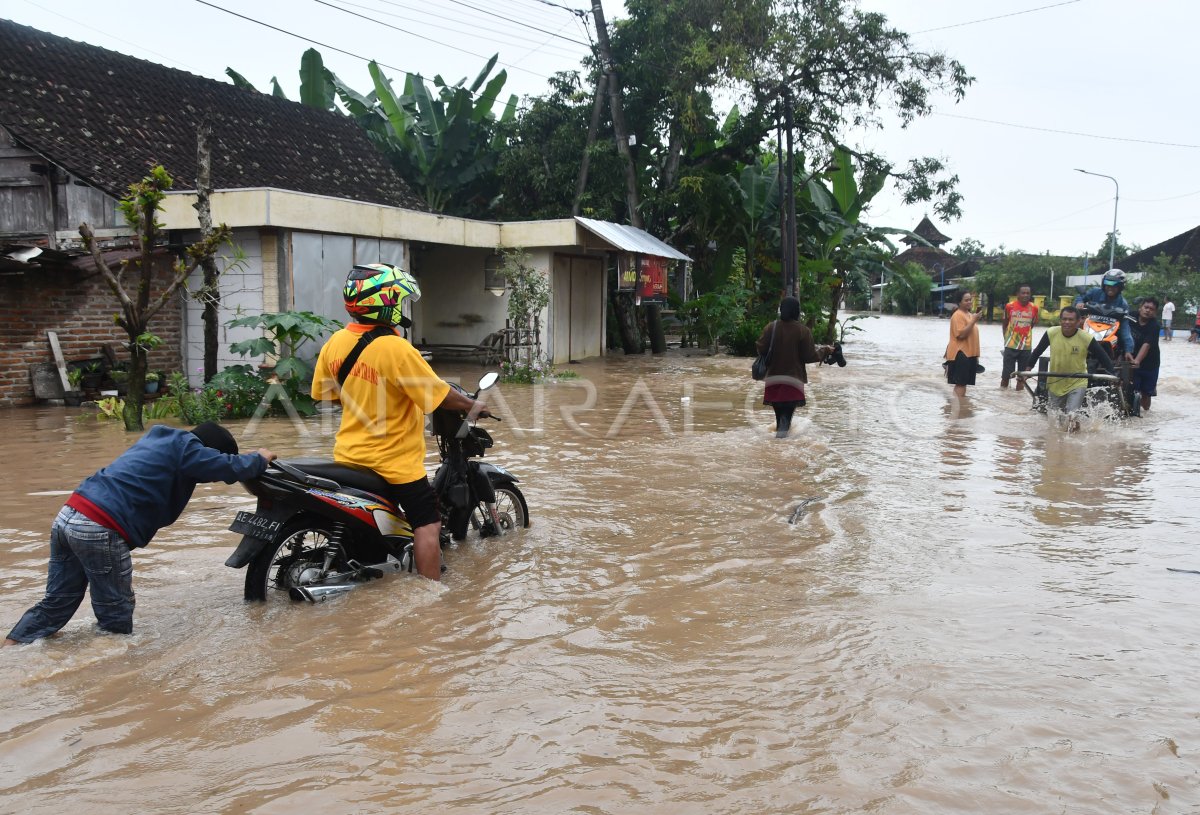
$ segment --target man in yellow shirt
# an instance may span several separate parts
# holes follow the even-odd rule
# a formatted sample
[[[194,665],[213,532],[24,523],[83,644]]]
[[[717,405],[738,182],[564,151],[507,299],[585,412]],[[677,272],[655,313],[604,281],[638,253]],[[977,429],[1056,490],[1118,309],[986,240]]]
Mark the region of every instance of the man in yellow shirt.
[[[1090,355],[1109,375],[1115,372],[1108,354],[1092,335],[1080,330],[1080,313],[1076,307],[1068,306],[1060,311],[1060,326],[1050,328],[1032,351],[1029,364],[1031,368],[1048,348],[1050,352],[1048,372],[1058,374],[1074,374],[1050,378],[1048,385],[1050,408],[1066,417],[1068,429],[1073,431],[1078,429],[1079,423],[1074,415],[1082,408],[1088,384],[1087,360]]]
[[[343,412],[333,451],[336,462],[369,467],[392,486],[390,498],[400,505],[414,531],[414,562],[422,577],[440,580],[440,521],[435,494],[425,472],[424,415],[439,407],[467,411],[470,416],[491,416],[482,405],[440,379],[416,349],[396,331],[397,324],[406,327],[411,323],[401,314],[404,301],[415,302],[421,297],[417,281],[403,269],[384,263],[353,267],[343,290],[346,309],[355,322],[332,335],[321,349],[316,365],[311,392],[313,399],[340,401]]]

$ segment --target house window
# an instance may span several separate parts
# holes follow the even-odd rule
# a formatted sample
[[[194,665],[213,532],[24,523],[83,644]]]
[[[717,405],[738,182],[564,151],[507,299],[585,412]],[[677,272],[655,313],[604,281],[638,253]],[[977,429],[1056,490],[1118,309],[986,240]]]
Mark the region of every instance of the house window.
[[[484,290],[498,297],[505,293],[505,279],[501,270],[502,256],[496,252],[486,257],[484,263]]]

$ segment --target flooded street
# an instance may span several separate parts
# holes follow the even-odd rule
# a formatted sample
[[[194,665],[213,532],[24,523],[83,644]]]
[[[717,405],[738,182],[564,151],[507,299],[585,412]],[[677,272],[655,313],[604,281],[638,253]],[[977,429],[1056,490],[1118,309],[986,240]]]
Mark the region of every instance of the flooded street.
[[[1122,424],[1096,420],[1069,437],[1031,409],[1028,394],[999,390],[1000,326],[981,326],[985,372],[957,410],[939,368],[947,321],[889,317],[866,320],[846,345],[847,367],[816,370],[790,439],[776,441],[748,360],[672,353],[570,365],[582,378],[541,387],[503,385],[488,397],[506,422],[487,426],[497,443],[487,457],[520,477],[534,525],[508,538],[471,539],[447,551],[443,584],[392,576],[319,605],[243,604],[243,573],[222,566],[238,539],[224,528],[254,501],[239,486],[201,485],[183,518],[134,555],[135,635],[98,636],[88,601],[58,638],[0,651],[0,813],[319,813],[1006,813],[1198,813],[1200,802],[1200,574],[1168,570],[1200,570],[1200,349],[1181,332],[1163,348],[1159,395],[1147,417]],[[49,525],[70,490],[133,440],[114,424],[80,419],[72,408],[1,410],[0,623],[6,631],[44,590]],[[331,422],[317,417],[297,427],[285,419],[232,425],[244,449],[266,446],[286,457],[329,454]],[[480,367],[438,368],[472,385]]]

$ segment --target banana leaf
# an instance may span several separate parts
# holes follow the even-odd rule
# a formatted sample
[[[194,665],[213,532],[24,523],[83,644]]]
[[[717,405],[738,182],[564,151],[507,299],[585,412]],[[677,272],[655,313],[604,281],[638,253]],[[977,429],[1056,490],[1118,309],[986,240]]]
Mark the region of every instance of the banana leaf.
[[[238,72],[231,68],[227,67],[225,72],[231,79],[236,87],[258,92],[256,87]]]
[[[328,82],[321,55],[316,49],[309,48],[302,55],[300,72],[300,102],[306,106],[323,110],[332,110],[334,106],[334,87]]]

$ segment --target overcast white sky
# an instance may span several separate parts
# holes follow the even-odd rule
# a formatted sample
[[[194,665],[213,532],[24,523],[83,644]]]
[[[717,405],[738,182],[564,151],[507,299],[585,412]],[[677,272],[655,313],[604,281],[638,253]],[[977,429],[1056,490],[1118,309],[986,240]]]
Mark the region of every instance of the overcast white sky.
[[[974,237],[990,247],[1070,254],[1096,251],[1113,222],[1114,184],[1108,179],[1073,172],[1076,167],[1115,177],[1120,185],[1118,224],[1122,242],[1149,246],[1200,224],[1200,135],[1194,88],[1200,1],[1173,0],[861,0],[864,8],[883,12],[921,48],[943,50],[962,61],[977,80],[962,104],[940,99],[935,114],[907,129],[857,134],[858,145],[878,149],[897,162],[927,153],[943,158],[958,176],[965,199],[963,219],[938,226],[952,238]],[[276,74],[290,97],[296,98],[300,54],[312,44],[213,7],[218,6],[316,41],[328,65],[353,88],[370,90],[365,60],[373,58],[394,70],[443,75],[450,82],[476,74],[488,56],[498,51],[510,74],[506,92],[541,94],[554,71],[575,68],[588,49],[589,31],[564,7],[587,10],[588,0],[331,0],[159,0],[6,0],[1,16],[47,31],[218,79],[230,65],[264,90]],[[869,217],[875,224],[912,228],[927,208],[905,207],[883,194]],[[621,1],[603,1],[610,20],[624,15]],[[395,28],[350,15],[345,10],[372,17]]]

